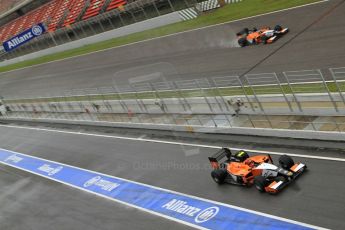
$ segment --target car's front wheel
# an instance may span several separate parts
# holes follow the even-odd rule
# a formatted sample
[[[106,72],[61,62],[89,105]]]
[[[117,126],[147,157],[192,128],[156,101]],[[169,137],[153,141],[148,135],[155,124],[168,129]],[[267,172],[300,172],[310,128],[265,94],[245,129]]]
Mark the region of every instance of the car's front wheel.
[[[275,31],[281,31],[283,29],[282,26],[278,25],[277,24],[274,28]]]
[[[290,170],[290,168],[294,165],[294,161],[293,160],[290,156],[284,155],[282,155],[281,157],[280,155],[279,162],[280,165],[283,169]]]
[[[257,190],[259,190],[261,192],[265,192],[265,188],[268,184],[268,182],[265,177],[261,176],[256,176],[254,179],[254,184]]]

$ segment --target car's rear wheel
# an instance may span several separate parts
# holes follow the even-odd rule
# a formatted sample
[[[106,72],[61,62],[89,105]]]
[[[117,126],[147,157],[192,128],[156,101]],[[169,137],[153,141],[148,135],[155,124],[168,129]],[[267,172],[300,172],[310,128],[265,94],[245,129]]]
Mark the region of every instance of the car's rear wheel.
[[[294,161],[293,160],[290,156],[284,155],[282,155],[279,159],[279,163],[282,168],[287,170],[291,170],[289,169],[294,165]]]
[[[219,184],[223,184],[227,175],[227,173],[225,169],[216,169],[211,172],[211,176],[216,183]]]
[[[245,38],[241,38],[238,40],[238,44],[241,46],[239,47],[245,47],[247,44],[247,39]]]
[[[265,188],[268,184],[269,183],[266,179],[265,177],[261,176],[256,176],[254,179],[254,184],[257,190],[259,190],[261,192],[265,192]]]

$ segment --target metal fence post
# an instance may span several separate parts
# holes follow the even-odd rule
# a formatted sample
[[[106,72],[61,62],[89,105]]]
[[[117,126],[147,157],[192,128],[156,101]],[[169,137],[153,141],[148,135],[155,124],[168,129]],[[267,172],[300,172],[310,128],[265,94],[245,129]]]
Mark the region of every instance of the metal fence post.
[[[179,99],[183,99],[182,104],[182,105],[184,108],[184,109],[186,112],[189,111],[191,112],[192,110],[192,108],[184,96],[180,89],[177,85],[176,82],[171,82],[174,84],[175,88],[177,91],[179,95],[178,94],[179,98]],[[185,106],[189,107],[187,108],[187,110]]]
[[[290,90],[293,96],[294,100],[296,103],[301,113],[303,111],[299,101],[298,100],[295,93],[293,89],[286,73],[287,72],[283,72],[283,74],[286,80]]]
[[[246,91],[244,86],[240,78],[238,77],[240,76],[236,76],[239,83],[241,87],[242,91],[244,94],[248,102],[249,103],[252,110],[253,111],[255,111],[255,108],[252,103],[249,97],[247,92]]]
[[[64,97],[66,105],[65,103],[65,105],[68,110],[66,112],[63,106],[62,104],[62,109],[64,114],[63,114],[67,119],[78,120],[79,118],[75,114],[73,111],[73,105],[72,105],[70,100],[74,101],[74,103],[78,103],[81,109],[83,118],[84,118],[84,113],[85,111],[81,104],[76,100],[73,100],[73,94],[71,90],[71,92],[67,91],[65,91]],[[69,111],[70,110],[72,111]]]
[[[140,109],[140,114],[144,114],[144,113],[143,109],[142,104],[144,104],[142,100],[143,99],[140,99],[138,95],[138,91],[135,85],[136,84],[130,84],[131,89],[135,90],[134,91],[135,96],[135,100],[139,109]],[[152,118],[151,114],[149,114],[147,109],[145,105],[144,107],[145,109],[147,114],[150,119],[153,124],[154,122]],[[141,118],[139,114],[138,117],[137,117],[140,122],[140,123],[144,123]],[[147,86],[145,87],[149,86],[149,89],[150,87],[151,89],[150,84],[147,84],[143,83]]]
[[[286,95],[286,93],[285,93],[280,81],[279,80],[277,75],[274,71],[274,75],[281,91],[285,99],[285,100],[289,107],[290,111],[294,111],[293,110],[292,106]]]
[[[220,90],[217,83],[216,84],[215,79],[212,79],[215,85],[215,87],[219,96],[222,100],[224,105],[225,105],[226,110],[229,112],[230,110],[228,104],[225,99]]]
[[[336,119],[336,117],[333,117],[336,128],[338,131],[339,132],[341,132],[341,130],[338,123]]]
[[[127,113],[128,121],[129,119],[130,123],[133,123],[132,120],[133,113],[131,109],[129,108],[127,104],[123,99],[122,92],[118,90],[117,91],[117,87],[115,84],[113,87],[115,91],[116,91],[118,96],[120,100],[120,104],[124,111],[128,112]]]
[[[204,99],[208,105],[209,108],[211,112],[211,118],[213,122],[215,127],[217,127],[217,125],[216,121],[215,121],[213,116],[214,112],[214,110],[209,101],[206,94],[205,93],[205,92],[201,86],[200,85],[200,81],[199,83],[198,79],[194,80],[194,81],[198,87],[201,92],[201,93],[204,98]],[[199,122],[201,123],[200,119]],[[198,117],[197,117],[198,119],[200,118]]]
[[[103,87],[100,89],[101,88],[96,88],[96,89],[98,93],[101,97],[102,99],[103,105],[107,111],[109,113],[106,113],[112,117],[113,117],[113,109],[111,105],[108,101],[106,101],[104,93],[106,93],[101,90],[102,89],[107,89]]]
[[[206,94],[205,93],[205,92],[202,87],[201,87],[199,82],[198,79],[195,79],[194,82],[198,87],[201,93],[201,94],[209,108],[212,114],[214,111],[214,110],[212,106],[211,105],[211,104],[208,99]]]
[[[344,80],[345,78],[345,67],[341,68],[330,68],[329,70],[331,73],[332,77],[337,89],[340,96],[341,97],[344,104],[345,106],[345,100],[344,93],[342,91],[340,86],[339,85],[338,80],[336,75],[337,73],[344,74]],[[344,69],[344,72],[334,72],[338,69]]]
[[[159,11],[157,6],[154,0],[153,2],[152,2],[154,7],[157,12],[158,16],[162,15],[161,14],[160,11]]]
[[[161,101],[163,100],[160,93],[164,91],[172,91],[172,86],[175,87],[175,86],[170,83],[166,81],[162,82],[160,82],[154,83],[152,84],[152,88],[156,91],[154,91],[155,93]],[[168,110],[172,110],[165,104],[167,103],[164,103],[165,109],[165,115],[167,119],[171,118],[175,125],[179,124],[178,123],[176,119],[176,115],[172,113],[170,114],[168,114]],[[177,96],[176,98],[180,103],[183,107],[184,108],[183,102],[181,102],[181,99]],[[169,122],[171,123],[170,120]]]
[[[57,105],[56,106],[57,102],[55,100],[55,96],[50,94],[47,97],[51,98],[51,102],[47,101],[48,105],[53,117],[55,118],[53,119],[57,119],[59,118],[58,114]]]
[[[249,80],[247,75],[244,76],[248,83],[249,87],[250,87],[252,92],[253,92],[253,95],[260,108],[261,111],[264,112],[264,109],[261,103],[258,98],[254,89],[250,82],[250,80]]]
[[[320,69],[316,70],[318,71],[322,80],[324,87],[326,90],[329,96],[330,100],[331,100],[333,105],[336,112],[339,112],[336,102],[334,100],[333,96],[332,96],[327,84]]]
[[[73,97],[77,103],[78,103],[81,108],[84,108],[86,113],[87,113],[88,117],[89,118],[85,120],[89,120],[93,121],[93,113],[90,108],[91,103],[89,99],[89,96],[84,93],[86,92],[82,89],[75,89],[71,91],[73,92],[72,93]],[[88,98],[88,100],[84,100],[80,97],[84,97]],[[89,102],[89,105],[86,103]]]
[[[168,119],[168,122],[166,123],[171,123],[168,118],[168,114],[167,110],[169,109],[165,102],[163,98],[162,99],[159,93],[159,91],[152,83],[148,83],[150,86],[152,90],[153,94],[155,98],[158,98],[161,108],[162,111],[164,115],[163,120],[163,122],[166,122],[165,118],[166,119]],[[147,112],[148,112],[147,108],[143,102],[143,104],[144,106]],[[174,122],[176,123],[176,120],[175,122],[174,117],[172,117]]]
[[[172,4],[170,0],[167,0],[172,10],[172,11],[176,11]]]

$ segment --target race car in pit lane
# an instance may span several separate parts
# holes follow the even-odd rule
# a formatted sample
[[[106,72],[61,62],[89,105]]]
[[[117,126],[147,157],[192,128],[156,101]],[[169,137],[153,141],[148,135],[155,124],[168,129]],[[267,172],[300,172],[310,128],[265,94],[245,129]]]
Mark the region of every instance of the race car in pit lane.
[[[227,148],[222,148],[222,149],[209,158],[213,170],[210,175],[217,184],[221,184],[226,183],[240,185],[250,186],[254,184],[257,189],[261,192],[265,192],[275,194],[279,192],[293,181],[307,169],[306,164],[300,163],[295,163],[292,158],[286,155],[279,156],[279,166],[273,164],[273,160],[269,154],[265,155],[259,155],[249,156],[247,152],[243,151],[239,151],[234,154]]]
[[[249,28],[244,28],[241,32],[237,33],[238,43],[241,47],[245,47],[245,46],[258,44],[262,43],[264,44],[268,44],[272,43],[288,32],[289,30],[288,28],[284,28],[279,25],[276,25],[273,30],[269,27],[263,27],[260,29],[253,28],[252,30],[247,29]]]

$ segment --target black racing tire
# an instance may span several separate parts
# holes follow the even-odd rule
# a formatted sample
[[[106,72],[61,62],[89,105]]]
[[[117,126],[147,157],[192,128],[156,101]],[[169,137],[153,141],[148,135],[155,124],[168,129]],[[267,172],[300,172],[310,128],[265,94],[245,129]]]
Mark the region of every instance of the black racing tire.
[[[294,165],[294,161],[293,160],[290,156],[284,155],[282,155],[281,157],[280,155],[279,162],[280,165],[283,169],[290,170],[290,168]]]
[[[241,47],[245,47],[248,43],[246,38],[240,38],[238,41],[238,43],[240,46]]]
[[[277,24],[274,28],[275,31],[281,31],[283,29],[282,26],[278,25]]]
[[[211,172],[211,176],[216,183],[219,184],[223,184],[227,175],[227,173],[225,169],[216,169]]]
[[[268,184],[268,182],[265,177],[261,176],[256,176],[254,179],[254,184],[257,190],[261,192],[265,192],[265,188]]]
[[[263,35],[261,36],[261,40],[263,44],[267,44],[267,40],[269,39],[267,36]]]

